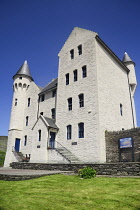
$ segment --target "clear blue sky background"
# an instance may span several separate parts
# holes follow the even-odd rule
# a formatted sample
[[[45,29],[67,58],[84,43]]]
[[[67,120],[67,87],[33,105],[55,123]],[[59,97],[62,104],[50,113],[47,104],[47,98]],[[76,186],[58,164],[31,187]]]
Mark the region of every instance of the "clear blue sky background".
[[[74,27],[80,27],[97,32],[103,40],[121,60],[125,50],[130,56],[136,64],[136,71],[138,83],[135,99],[137,114],[138,127],[140,124],[140,87],[139,83],[140,79],[140,0],[0,0],[0,135],[8,135],[8,131],[12,98],[12,86],[13,82],[12,77],[18,70],[25,60],[27,59],[31,72],[36,84],[43,87],[54,78],[57,78],[58,64],[58,53]]]

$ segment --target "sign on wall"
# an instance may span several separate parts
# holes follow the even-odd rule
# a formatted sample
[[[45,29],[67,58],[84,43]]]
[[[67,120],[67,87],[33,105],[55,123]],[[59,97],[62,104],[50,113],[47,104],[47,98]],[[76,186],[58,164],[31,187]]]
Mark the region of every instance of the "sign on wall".
[[[120,148],[132,148],[132,138],[130,137],[128,138],[121,138],[120,141]]]

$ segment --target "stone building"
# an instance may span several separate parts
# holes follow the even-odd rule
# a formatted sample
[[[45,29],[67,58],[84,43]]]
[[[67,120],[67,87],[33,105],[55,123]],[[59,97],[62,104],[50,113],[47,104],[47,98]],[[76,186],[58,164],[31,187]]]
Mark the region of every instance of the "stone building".
[[[30,73],[26,60],[17,73],[13,77],[14,82],[13,87],[14,90],[9,131],[7,150],[5,161],[5,166],[7,166],[12,162],[21,160],[21,154],[23,159],[31,162],[50,163],[67,163],[83,162],[102,163],[106,162],[105,130],[113,131],[133,128],[137,126],[134,99],[134,95],[137,83],[135,73],[135,64],[131,59],[127,53],[125,53],[122,62],[101,39],[97,33],[77,27],[75,27],[59,53],[59,57],[58,78],[53,80],[43,88],[36,85]]]

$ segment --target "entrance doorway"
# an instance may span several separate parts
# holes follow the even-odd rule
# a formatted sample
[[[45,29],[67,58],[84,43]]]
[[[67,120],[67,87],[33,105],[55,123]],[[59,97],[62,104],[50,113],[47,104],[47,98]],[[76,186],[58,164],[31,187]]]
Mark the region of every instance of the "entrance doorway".
[[[15,151],[19,152],[20,146],[20,139],[16,138],[15,141]]]
[[[50,132],[50,141],[49,145],[51,149],[54,149],[55,147],[55,139],[56,133],[54,132]]]

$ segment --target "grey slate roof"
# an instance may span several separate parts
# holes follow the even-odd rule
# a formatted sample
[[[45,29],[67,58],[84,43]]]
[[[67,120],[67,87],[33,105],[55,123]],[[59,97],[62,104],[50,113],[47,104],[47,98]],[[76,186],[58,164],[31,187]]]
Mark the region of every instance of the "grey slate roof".
[[[43,89],[39,94],[39,95],[45,92],[49,91],[54,88],[57,87],[58,78],[55,79],[43,88]]]
[[[24,62],[24,63],[13,77],[13,78],[17,75],[25,75],[29,77],[30,77],[31,80],[33,80],[33,79],[30,72],[29,67],[27,63],[27,61]]]
[[[124,56],[122,61],[125,63],[128,62],[133,62],[134,63],[128,54],[127,54],[125,51]]]
[[[47,117],[44,117],[47,122],[49,126],[49,127],[53,128],[58,129],[57,125],[55,124],[55,120],[52,119]]]

